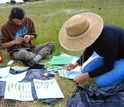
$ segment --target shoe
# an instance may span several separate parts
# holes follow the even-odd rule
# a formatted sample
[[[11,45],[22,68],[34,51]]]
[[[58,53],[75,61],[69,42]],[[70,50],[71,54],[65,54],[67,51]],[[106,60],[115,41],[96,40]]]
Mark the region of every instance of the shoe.
[[[35,65],[37,63],[33,60],[28,60],[26,61],[21,61],[23,62],[25,66],[27,66],[31,67]]]

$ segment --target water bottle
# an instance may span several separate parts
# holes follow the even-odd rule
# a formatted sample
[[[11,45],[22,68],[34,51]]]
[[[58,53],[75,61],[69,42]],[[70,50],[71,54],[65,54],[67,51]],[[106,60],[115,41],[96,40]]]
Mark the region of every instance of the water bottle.
[[[55,75],[55,73],[45,73],[43,74],[42,75],[42,76],[49,77],[54,77]]]

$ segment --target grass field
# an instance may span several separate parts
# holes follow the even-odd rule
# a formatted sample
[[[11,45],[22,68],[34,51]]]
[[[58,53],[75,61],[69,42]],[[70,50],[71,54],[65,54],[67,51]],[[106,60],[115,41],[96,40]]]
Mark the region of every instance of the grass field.
[[[12,7],[17,6],[21,7],[25,10],[27,15],[31,17],[35,24],[38,37],[37,39],[32,42],[37,45],[38,44],[43,43],[49,41],[54,41],[55,43],[55,49],[51,56],[47,56],[45,61],[49,61],[53,55],[58,55],[62,52],[64,52],[68,54],[77,55],[79,56],[83,50],[78,52],[71,52],[67,51],[60,46],[58,38],[59,36],[59,32],[63,24],[67,19],[76,14],[86,12],[93,12],[99,14],[103,19],[105,23],[108,23],[117,25],[121,27],[124,27],[124,21],[123,23],[124,17],[124,0],[41,0],[43,1],[20,5],[0,5],[0,27],[7,19],[10,11]],[[52,106],[53,107],[66,107],[66,103],[68,99],[76,86],[72,81],[67,79],[61,78],[57,74],[55,77],[57,81],[60,86],[63,93],[65,97],[64,99],[56,101],[55,105]],[[45,104],[39,101],[27,102],[14,102],[6,100],[5,101],[2,97],[0,103],[0,107],[51,107],[51,106],[52,105]],[[0,64],[2,65],[6,65],[10,58],[8,52],[7,54],[6,50],[2,50],[4,59],[4,62]],[[90,79],[85,82],[82,84],[89,85],[94,85],[94,79]],[[19,62],[14,63],[17,65],[18,63]]]

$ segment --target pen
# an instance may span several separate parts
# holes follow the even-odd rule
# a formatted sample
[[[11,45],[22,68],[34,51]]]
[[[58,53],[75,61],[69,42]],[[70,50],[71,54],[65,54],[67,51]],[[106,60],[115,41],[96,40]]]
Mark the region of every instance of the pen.
[[[80,69],[82,72],[82,66],[81,64]]]

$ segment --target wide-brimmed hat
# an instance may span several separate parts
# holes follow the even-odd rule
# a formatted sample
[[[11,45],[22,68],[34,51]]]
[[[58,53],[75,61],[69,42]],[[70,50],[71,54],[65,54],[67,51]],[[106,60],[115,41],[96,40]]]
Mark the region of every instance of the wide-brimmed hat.
[[[62,46],[64,48],[71,51],[75,51],[84,49],[91,45],[99,36],[101,34],[103,27],[103,22],[102,18],[98,15],[93,13],[80,13],[82,14],[78,14],[73,16],[64,23],[60,31],[59,38],[60,43]]]

